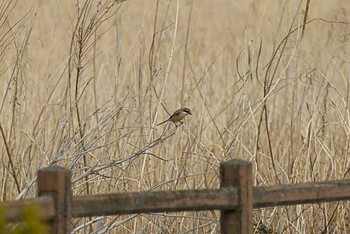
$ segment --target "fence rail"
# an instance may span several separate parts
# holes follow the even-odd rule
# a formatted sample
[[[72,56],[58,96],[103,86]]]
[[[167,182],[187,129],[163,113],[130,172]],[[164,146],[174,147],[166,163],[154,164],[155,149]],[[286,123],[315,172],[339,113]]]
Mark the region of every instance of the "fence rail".
[[[220,172],[221,182],[219,189],[164,191],[139,192],[81,196],[72,196],[70,171],[59,167],[51,167],[40,169],[38,173],[38,197],[29,199],[2,203],[6,211],[5,218],[11,222],[18,222],[21,215],[22,208],[29,204],[35,204],[42,212],[42,219],[50,223],[51,233],[69,233],[72,217],[85,217],[139,213],[209,210],[221,210],[221,233],[251,233],[253,228],[252,219],[252,212],[253,208],[271,207],[311,203],[338,201],[350,199],[350,180],[342,180],[273,186],[265,187],[266,186],[253,187],[252,180],[252,168],[250,163],[240,160],[232,160],[221,164]]]

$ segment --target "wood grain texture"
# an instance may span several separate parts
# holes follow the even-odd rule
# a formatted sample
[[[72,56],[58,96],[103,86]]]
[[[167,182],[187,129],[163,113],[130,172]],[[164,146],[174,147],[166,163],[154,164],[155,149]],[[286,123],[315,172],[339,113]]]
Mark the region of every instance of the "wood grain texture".
[[[28,206],[33,206],[38,209],[38,215],[40,219],[45,220],[52,220],[55,216],[56,212],[55,211],[55,202],[53,198],[54,197],[46,196],[41,196],[43,197],[38,197],[24,200],[12,201],[4,203],[2,208],[7,212],[4,213],[4,217],[7,222],[19,222],[24,209]]]
[[[350,200],[350,180],[333,180],[335,181],[318,182],[295,184],[283,185],[264,187],[254,187],[254,208],[270,207],[291,205],[311,203],[331,202],[333,201]]]
[[[221,233],[225,234],[232,233],[244,233],[248,234],[253,233],[253,188],[252,167],[250,163],[242,160],[231,160],[231,161],[222,163],[220,167],[220,178],[221,182],[220,184],[221,188],[235,187],[238,191],[238,206],[233,209],[222,209],[221,212],[220,222],[221,224]]]
[[[73,210],[72,216],[77,217],[124,214],[138,213],[159,212],[186,211],[220,209],[228,207],[234,208],[237,204],[237,189],[233,188],[224,189],[204,190],[160,191],[117,194],[95,195],[75,197],[73,200]]]
[[[55,217],[49,221],[50,225],[50,233],[62,234],[66,233],[70,233],[71,229],[71,221],[72,199],[71,178],[71,174],[69,170],[60,167],[54,166],[52,167],[43,168],[38,171],[38,196],[50,196],[54,198],[55,202]]]

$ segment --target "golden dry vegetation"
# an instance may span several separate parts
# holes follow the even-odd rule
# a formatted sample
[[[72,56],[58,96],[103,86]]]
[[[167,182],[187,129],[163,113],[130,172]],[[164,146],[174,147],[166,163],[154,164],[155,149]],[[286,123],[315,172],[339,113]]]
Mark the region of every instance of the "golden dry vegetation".
[[[3,0],[0,4],[0,87],[1,167],[0,193],[2,201],[35,196],[35,179],[37,169],[49,165],[60,165],[72,170],[75,195],[138,191],[217,188],[220,161],[236,158],[244,159],[253,163],[255,185],[269,185],[349,178],[350,165],[349,58],[350,2],[346,0],[335,1],[258,1],[162,0],[156,1],[128,0],[120,4],[109,0],[97,1],[19,1]],[[219,213],[207,211],[131,215],[74,220],[74,232],[82,233],[219,233]],[[325,204],[304,205],[256,210],[254,214],[255,230],[259,233],[348,233],[349,205],[345,202]],[[176,131],[172,125],[154,127],[180,106],[189,107],[193,113]]]

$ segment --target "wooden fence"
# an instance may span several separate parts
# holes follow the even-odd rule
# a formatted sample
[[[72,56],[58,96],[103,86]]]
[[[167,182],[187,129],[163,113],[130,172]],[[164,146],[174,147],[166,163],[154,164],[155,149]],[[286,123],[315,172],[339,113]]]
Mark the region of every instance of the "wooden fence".
[[[21,210],[28,204],[36,204],[42,211],[42,219],[50,223],[50,233],[69,233],[71,229],[71,217],[85,217],[139,213],[182,211],[213,210],[221,210],[220,224],[222,233],[253,233],[252,213],[254,208],[267,207],[346,200],[350,199],[350,180],[343,180],[273,186],[269,187],[253,187],[252,168],[251,163],[240,160],[233,160],[221,163],[220,174],[221,183],[219,189],[141,192],[114,194],[79,196],[72,196],[70,171],[57,166],[40,169],[38,173],[38,197],[30,199],[2,203],[6,211],[5,218],[11,222],[19,221]]]

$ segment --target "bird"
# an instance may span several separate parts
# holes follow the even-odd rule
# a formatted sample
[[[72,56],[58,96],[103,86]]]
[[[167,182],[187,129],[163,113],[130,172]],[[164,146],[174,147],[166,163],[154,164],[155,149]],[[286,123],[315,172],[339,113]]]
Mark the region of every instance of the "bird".
[[[192,115],[192,114],[189,108],[184,107],[177,110],[166,120],[156,125],[157,126],[158,126],[167,122],[170,121],[176,125],[177,128],[179,126],[176,124],[180,123],[180,125],[184,123],[180,121],[182,120],[188,115]]]

